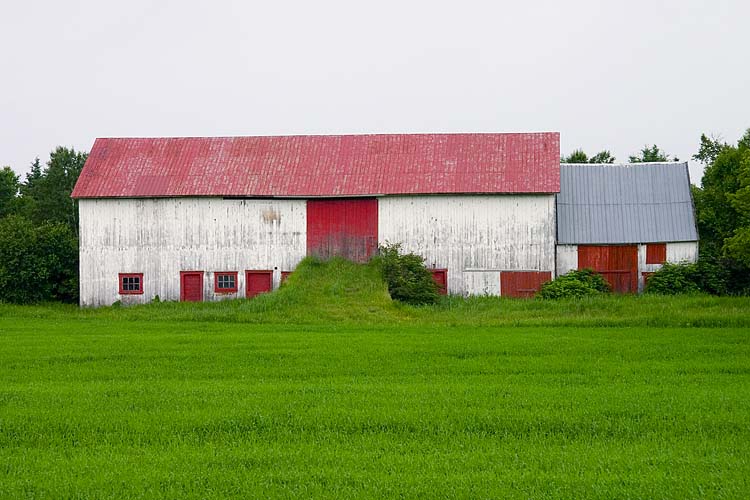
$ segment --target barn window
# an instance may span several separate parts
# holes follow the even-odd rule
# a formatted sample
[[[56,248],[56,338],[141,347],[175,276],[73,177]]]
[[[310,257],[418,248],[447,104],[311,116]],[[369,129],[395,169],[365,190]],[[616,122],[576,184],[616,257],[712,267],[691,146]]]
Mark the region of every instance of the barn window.
[[[143,273],[119,273],[119,294],[143,294]]]
[[[220,273],[215,273],[215,292],[220,293],[233,293],[238,291],[237,280],[238,272],[222,272]]]
[[[646,245],[646,264],[663,264],[666,260],[666,244],[663,243],[659,244],[655,243],[651,243]]]

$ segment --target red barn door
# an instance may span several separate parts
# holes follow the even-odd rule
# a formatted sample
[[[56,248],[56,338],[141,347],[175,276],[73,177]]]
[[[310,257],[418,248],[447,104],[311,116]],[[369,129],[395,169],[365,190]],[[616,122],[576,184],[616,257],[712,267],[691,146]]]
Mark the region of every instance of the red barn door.
[[[180,291],[180,301],[188,301],[199,302],[203,300],[203,272],[194,272],[181,272],[180,275],[181,284]]]
[[[433,279],[438,287],[438,293],[442,295],[447,295],[447,269],[430,269],[431,274]]]
[[[325,259],[338,256],[357,262],[366,262],[377,251],[378,221],[378,204],[377,199],[371,198],[361,199],[331,199],[307,200],[307,254],[312,255]]]
[[[609,246],[594,246],[580,245],[578,249],[578,269],[590,268],[599,273],[608,281],[614,292],[623,293],[635,293],[638,289],[638,251],[636,245]]]
[[[551,272],[547,271],[542,272],[530,271],[502,271],[500,275],[501,289],[500,287],[501,295],[506,297],[527,298],[533,297],[540,289],[542,284],[551,280]]]

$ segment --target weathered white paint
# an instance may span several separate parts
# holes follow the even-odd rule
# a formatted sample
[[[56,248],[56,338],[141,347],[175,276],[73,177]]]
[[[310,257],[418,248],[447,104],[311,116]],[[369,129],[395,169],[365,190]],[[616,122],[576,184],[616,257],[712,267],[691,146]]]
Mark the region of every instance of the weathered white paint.
[[[274,286],[278,286],[281,271],[292,270],[306,254],[306,202],[302,200],[235,200],[216,198],[169,198],[165,199],[81,199],[79,203],[80,219],[80,286],[81,306],[107,305],[119,300],[125,303],[141,303],[150,301],[158,294],[162,300],[180,300],[180,271],[204,271],[204,299],[209,300],[243,297],[245,288],[244,270],[274,270]],[[143,273],[144,295],[119,295],[118,273]],[[238,294],[214,294],[214,272],[238,271]]]
[[[667,261],[671,263],[682,263],[680,262],[694,263],[698,261],[699,244],[696,240],[691,242],[682,242],[668,243],[666,248],[667,252]]]
[[[556,264],[556,277],[577,269],[578,265],[578,245],[557,245]]]
[[[448,292],[455,294],[498,294],[500,270],[555,271],[555,205],[554,195],[535,195],[476,195],[392,196],[379,198],[379,242],[402,243],[402,249],[424,256],[427,267],[448,268]]]

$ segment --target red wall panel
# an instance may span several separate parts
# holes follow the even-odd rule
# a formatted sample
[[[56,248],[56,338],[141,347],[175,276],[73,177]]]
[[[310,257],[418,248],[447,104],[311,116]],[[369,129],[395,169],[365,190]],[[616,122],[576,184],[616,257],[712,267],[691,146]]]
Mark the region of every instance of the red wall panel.
[[[501,295],[507,297],[529,298],[534,296],[544,282],[551,281],[551,272],[519,271],[504,271],[500,273],[501,289]]]
[[[312,255],[325,259],[338,256],[357,262],[366,262],[377,250],[378,222],[378,203],[376,198],[363,198],[359,199],[333,199],[307,200],[307,254]]]
[[[613,291],[621,293],[635,293],[638,289],[638,253],[636,245],[622,245],[616,246],[612,245],[598,246],[580,245],[578,249],[578,269],[590,268],[599,273],[608,281]]]

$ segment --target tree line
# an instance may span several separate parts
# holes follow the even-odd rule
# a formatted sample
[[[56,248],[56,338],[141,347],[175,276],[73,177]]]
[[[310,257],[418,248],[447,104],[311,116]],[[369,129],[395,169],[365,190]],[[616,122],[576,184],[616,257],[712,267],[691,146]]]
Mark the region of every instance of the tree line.
[[[58,147],[52,153],[44,166],[37,157],[33,163],[23,182],[8,165],[0,170],[0,302],[27,303],[54,301],[77,303],[79,290],[78,275],[78,204],[70,195],[87,157],[87,153],[77,152],[73,148]]]
[[[603,164],[610,164],[614,163],[616,159],[609,150],[604,150],[590,157],[585,152],[582,148],[575,150],[567,156],[561,157],[561,163],[580,163]],[[679,161],[678,157],[671,157],[656,145],[649,146],[645,145],[637,154],[629,156],[629,163],[658,162],[664,162]]]
[[[88,155],[70,148],[57,147],[43,166],[37,157],[23,181],[7,166],[0,170],[0,302],[21,303],[56,301],[76,303],[78,299],[78,205],[70,196]],[[700,289],[709,293],[724,295],[750,294],[750,129],[733,145],[719,139],[702,134],[699,151],[692,158],[705,166],[701,187],[692,186],[700,244],[700,252],[697,267],[700,271]],[[654,145],[643,147],[639,153],[629,157],[629,162],[661,162],[678,160]],[[616,159],[606,150],[589,157],[581,148],[560,160],[566,163],[613,163]]]

